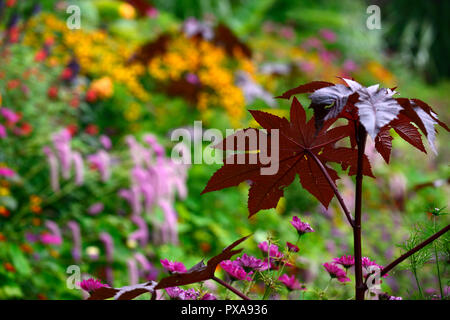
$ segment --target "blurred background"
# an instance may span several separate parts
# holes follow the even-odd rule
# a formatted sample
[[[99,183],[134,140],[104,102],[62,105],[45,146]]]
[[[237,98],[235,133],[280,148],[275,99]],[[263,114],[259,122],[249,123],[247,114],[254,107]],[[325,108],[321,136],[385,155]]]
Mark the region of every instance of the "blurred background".
[[[182,0],[118,0],[30,1],[0,0],[0,299],[84,299],[83,291],[67,288],[68,265],[79,266],[82,277],[92,276],[116,287],[166,276],[159,259],[181,261],[189,268],[202,259],[211,257],[238,238],[253,232],[253,237],[243,244],[244,252],[262,258],[257,244],[271,235],[283,249],[287,241],[295,242],[297,236],[289,221],[295,214],[305,220],[317,231],[302,238],[294,267],[288,271],[308,287],[303,299],[318,299],[316,288],[326,287],[329,277],[321,265],[333,258],[352,253],[352,233],[335,199],[326,210],[295,181],[274,210],[265,210],[248,220],[247,198],[248,184],[200,196],[209,178],[221,165],[196,164],[191,166],[175,164],[169,159],[176,142],[170,140],[171,131],[182,128],[191,133],[195,121],[202,121],[203,129],[216,128],[225,133],[226,129],[256,126],[247,110],[256,109],[288,117],[289,103],[272,98],[291,88],[312,80],[338,81],[337,77],[352,77],[364,85],[379,83],[385,87],[396,87],[401,96],[422,99],[432,106],[443,122],[449,123],[448,107],[450,87],[449,1],[382,1]],[[449,223],[446,215],[435,217],[429,213],[449,205],[448,133],[438,132],[436,144],[439,152],[436,156],[424,141],[427,154],[418,151],[393,133],[393,152],[388,166],[369,140],[366,151],[377,179],[364,179],[363,254],[383,266],[398,256],[408,246]],[[383,280],[382,290],[407,299],[436,299],[440,294],[435,262],[439,263],[443,290],[448,290],[449,236],[444,236],[436,245],[438,254],[429,250],[409,260]],[[349,299],[354,294],[351,284],[328,288],[329,299]],[[343,174],[339,184],[348,205],[352,209],[354,181]],[[373,14],[369,5],[379,6],[381,29],[369,29],[366,22]],[[185,153],[197,146],[208,151],[208,142],[194,141],[183,149]],[[248,295],[260,298],[263,288],[258,282]],[[275,298],[296,298],[281,287]],[[306,95],[300,99],[307,107]]]

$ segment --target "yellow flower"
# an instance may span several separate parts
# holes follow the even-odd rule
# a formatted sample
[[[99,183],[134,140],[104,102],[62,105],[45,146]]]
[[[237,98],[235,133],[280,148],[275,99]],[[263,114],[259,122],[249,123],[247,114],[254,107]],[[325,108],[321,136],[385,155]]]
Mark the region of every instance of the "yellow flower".
[[[8,196],[10,193],[9,189],[4,187],[0,187],[0,196]]]
[[[136,15],[136,11],[133,6],[127,3],[122,3],[119,7],[119,12],[120,16],[126,19],[134,19]]]

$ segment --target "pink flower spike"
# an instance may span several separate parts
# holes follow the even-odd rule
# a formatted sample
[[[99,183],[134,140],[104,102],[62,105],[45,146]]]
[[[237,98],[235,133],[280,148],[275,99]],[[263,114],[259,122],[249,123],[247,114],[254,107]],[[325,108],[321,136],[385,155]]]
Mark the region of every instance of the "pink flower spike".
[[[90,279],[84,280],[79,283],[79,286],[84,290],[88,292],[91,292],[103,287],[107,287],[109,285],[103,284],[99,281],[99,280],[91,278]]]
[[[105,135],[101,135],[99,139],[101,144],[102,144],[103,148],[105,148],[107,150],[111,149],[112,145],[112,143],[109,137]]]
[[[92,215],[96,215],[100,213],[104,210],[104,204],[100,202],[97,202],[90,206],[87,210],[88,213]]]
[[[2,125],[0,123],[0,138],[2,138],[2,139],[7,137],[7,133],[6,128]]]

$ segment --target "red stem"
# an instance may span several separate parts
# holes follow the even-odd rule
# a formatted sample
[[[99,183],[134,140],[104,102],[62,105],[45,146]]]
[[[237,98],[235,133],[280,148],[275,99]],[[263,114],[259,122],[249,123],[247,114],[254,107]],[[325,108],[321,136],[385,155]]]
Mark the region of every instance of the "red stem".
[[[392,262],[381,271],[381,276],[385,275],[387,273],[396,266],[403,261],[413,254],[420,250],[441,236],[450,230],[450,225],[448,225],[442,229],[438,232],[431,236],[427,239],[412,249],[402,255],[398,258]]]
[[[222,280],[214,276],[211,279],[217,282],[240,297],[245,300],[251,300],[251,299],[238,290]]]
[[[331,178],[328,172],[322,163],[313,152],[309,151],[308,152],[308,153],[314,160],[321,170],[335,194],[346,216],[348,221],[353,228],[354,226],[354,222],[353,217],[352,217],[350,212],[346,206],[341,195],[332,179]]]
[[[355,218],[353,227],[354,241],[355,272],[355,300],[364,300],[365,286],[363,282],[362,265],[361,221],[362,201],[363,164],[363,160],[367,135],[365,128],[360,124],[357,129],[356,136],[358,151],[355,198]]]

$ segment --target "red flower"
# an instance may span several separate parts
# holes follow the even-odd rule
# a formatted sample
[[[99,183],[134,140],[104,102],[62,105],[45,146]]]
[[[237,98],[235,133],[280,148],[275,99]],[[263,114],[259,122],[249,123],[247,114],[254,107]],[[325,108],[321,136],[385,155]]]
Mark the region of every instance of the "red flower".
[[[44,61],[47,57],[48,55],[48,51],[44,48],[43,48],[37,52],[34,58],[35,63],[36,62],[40,62]]]
[[[15,5],[16,1],[17,0],[7,0],[6,2],[6,6],[9,7],[11,7]]]
[[[54,86],[53,86],[49,88],[48,93],[47,93],[49,98],[52,99],[57,99],[58,97],[58,91],[59,93],[58,87]]]
[[[89,124],[86,128],[85,131],[87,134],[92,135],[97,135],[99,131],[98,127],[97,126],[93,124]]]
[[[78,108],[80,103],[80,99],[79,101],[78,97],[73,97],[75,98],[72,98],[70,102],[70,106],[74,108]]]
[[[69,68],[65,68],[62,72],[61,77],[63,80],[67,80],[71,78],[73,74],[72,70]]]
[[[19,85],[20,87],[20,80],[16,79],[11,79],[13,80],[8,81],[7,85],[7,89],[11,90],[17,88]]]
[[[85,100],[90,103],[94,103],[97,99],[97,95],[95,91],[90,89],[90,90],[87,91],[86,94]]]
[[[27,122],[24,122],[21,127],[21,134],[25,136],[28,136],[33,131],[33,127]]]
[[[71,124],[67,126],[66,129],[68,130],[72,137],[77,133],[78,129],[77,125],[75,124]]]

